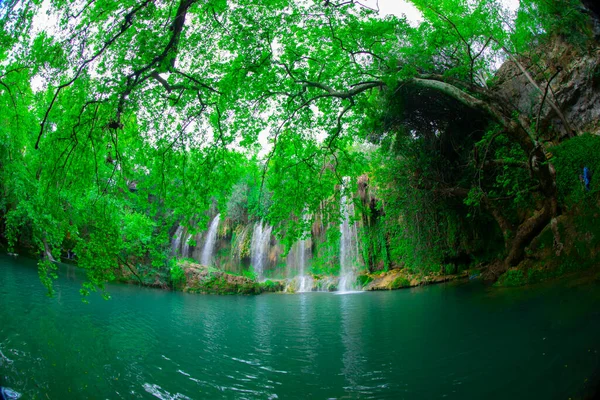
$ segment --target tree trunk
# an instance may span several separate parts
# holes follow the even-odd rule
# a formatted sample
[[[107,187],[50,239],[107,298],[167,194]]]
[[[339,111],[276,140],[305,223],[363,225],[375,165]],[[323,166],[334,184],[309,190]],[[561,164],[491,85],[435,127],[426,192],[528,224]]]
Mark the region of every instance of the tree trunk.
[[[505,239],[505,244],[508,250],[508,243],[505,238],[509,237],[515,229],[515,228],[511,222],[505,218],[500,209],[492,203],[487,196],[483,196],[482,201],[485,208],[491,213],[502,232]]]
[[[522,261],[525,255],[525,249],[531,242],[550,222],[556,212],[553,204],[553,200],[547,200],[545,205],[541,210],[537,210],[534,214],[522,223],[519,226],[514,236],[507,244],[508,254],[504,261],[506,269],[517,264]]]
[[[526,247],[558,213],[558,208],[555,171],[553,165],[548,162],[542,145],[536,142],[528,132],[529,121],[522,114],[515,119],[513,115],[514,108],[507,99],[498,98],[495,94],[480,88],[482,99],[474,97],[455,86],[437,78],[431,79],[414,78],[411,83],[420,87],[432,89],[450,97],[468,107],[486,114],[494,121],[502,125],[508,136],[517,143],[528,157],[528,166],[533,176],[538,179],[540,191],[543,197],[543,207],[519,225],[513,235],[507,234],[514,229],[502,215],[501,211],[494,207],[484,197],[484,204],[494,217],[505,235],[507,254],[504,263],[506,268],[516,265],[524,259]]]
[[[524,259],[525,253],[525,249],[538,234],[550,223],[551,219],[557,216],[559,211],[557,198],[556,179],[554,167],[548,161],[541,145],[537,144],[533,148],[529,153],[529,167],[532,173],[538,180],[541,193],[543,197],[543,206],[540,210],[536,210],[533,215],[524,221],[517,227],[513,237],[506,243],[508,252],[504,262],[506,269],[516,265]]]

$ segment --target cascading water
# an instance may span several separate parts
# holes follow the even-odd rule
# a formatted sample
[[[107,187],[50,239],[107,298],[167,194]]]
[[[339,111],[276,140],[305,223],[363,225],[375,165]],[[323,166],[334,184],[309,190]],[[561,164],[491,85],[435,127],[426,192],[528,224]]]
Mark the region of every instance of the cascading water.
[[[311,292],[313,287],[313,279],[308,275],[304,275],[299,277],[299,285],[298,292],[301,293],[307,292]]]
[[[340,280],[338,286],[338,291],[342,292],[353,291],[356,279],[356,268],[358,257],[357,229],[355,223],[351,224],[349,216],[354,214],[354,208],[352,203],[347,201],[346,197],[344,194],[341,198],[340,208],[343,219],[340,225],[341,238],[340,239]],[[344,177],[344,187],[347,183],[348,179]]]
[[[183,230],[184,230],[183,226],[179,225],[172,239],[171,248],[172,246],[172,255],[175,256],[180,255],[180,251],[181,241],[183,234]]]
[[[212,262],[214,249],[216,244],[217,232],[220,220],[220,214],[217,214],[210,224],[209,228],[203,248],[200,261],[202,265],[209,266]]]
[[[305,274],[306,262],[306,240],[299,240],[297,249],[298,253],[297,255],[298,263],[298,279],[299,283],[298,288],[298,292],[308,292],[312,291],[313,281],[311,276]]]
[[[186,238],[181,247],[181,257],[184,258],[189,258],[190,256],[190,243],[189,243],[192,237],[192,234],[186,234],[182,235],[186,237]]]
[[[267,256],[269,251],[270,242],[272,227],[266,224],[263,227],[263,222],[261,221],[255,224],[251,244],[251,261],[254,271],[257,275],[259,280],[264,280],[264,271],[267,260]]]

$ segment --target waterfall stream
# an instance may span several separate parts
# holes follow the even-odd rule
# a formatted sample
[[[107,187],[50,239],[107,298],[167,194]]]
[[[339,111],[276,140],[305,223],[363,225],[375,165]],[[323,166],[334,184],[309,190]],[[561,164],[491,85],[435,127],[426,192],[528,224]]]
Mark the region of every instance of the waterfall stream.
[[[216,244],[217,232],[220,220],[220,214],[217,214],[212,221],[209,227],[204,245],[202,251],[200,260],[202,265],[208,266],[212,264],[215,245]]]
[[[313,284],[313,280],[311,276],[306,274],[306,239],[303,239],[298,242],[297,247],[298,273],[298,281],[299,283],[298,288],[298,292],[311,292]]]
[[[340,208],[343,219],[340,228],[341,235],[340,240],[340,279],[338,287],[339,292],[347,292],[355,289],[356,271],[358,256],[357,228],[355,223],[350,223],[350,215],[354,215],[354,205],[347,201],[345,194],[341,198]],[[344,185],[348,182],[345,178]]]
[[[254,271],[257,275],[259,280],[264,280],[264,270],[267,262],[267,258],[269,251],[272,227],[260,221],[255,224],[251,244],[251,261]]]
[[[172,239],[171,247],[172,249],[172,256],[176,256],[180,255],[181,240],[183,235],[183,226],[179,225]]]
[[[185,236],[185,241],[182,243],[181,248],[181,257],[184,258],[189,258],[190,256],[190,241],[192,237],[192,234],[187,234],[187,232],[181,236]]]

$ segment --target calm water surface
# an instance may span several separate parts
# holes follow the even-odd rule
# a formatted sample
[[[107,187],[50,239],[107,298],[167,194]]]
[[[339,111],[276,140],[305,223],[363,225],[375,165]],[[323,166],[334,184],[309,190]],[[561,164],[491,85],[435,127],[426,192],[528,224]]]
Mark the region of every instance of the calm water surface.
[[[311,293],[292,295],[232,296],[190,295],[124,285],[108,286],[113,299],[106,301],[93,294],[84,305],[78,292],[81,282],[72,267],[62,267],[55,298],[47,298],[32,261],[1,256],[0,265],[0,384],[21,392],[24,399],[217,399],[221,398],[276,399],[351,399],[356,398],[401,399],[564,399],[580,397],[596,380],[600,365],[600,292],[598,285],[551,284],[525,289],[498,290],[475,284],[445,285],[391,292],[342,295]]]

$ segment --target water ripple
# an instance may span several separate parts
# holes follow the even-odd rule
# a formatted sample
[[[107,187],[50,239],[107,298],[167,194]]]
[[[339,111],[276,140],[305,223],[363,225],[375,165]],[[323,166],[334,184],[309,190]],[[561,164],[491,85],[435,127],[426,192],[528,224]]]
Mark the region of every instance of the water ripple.
[[[172,394],[167,391],[163,389],[157,384],[152,384],[146,383],[142,385],[145,391],[150,394],[159,399],[164,400],[192,400],[191,398],[186,396],[179,393]]]
[[[4,384],[22,393],[24,398],[87,398],[158,399],[223,398],[268,399],[285,398],[442,398],[515,398],[534,385],[540,392],[537,397],[576,397],[572,390],[599,365],[597,338],[600,334],[600,291],[561,291],[523,296],[514,304],[508,291],[485,297],[481,291],[466,291],[437,287],[389,293],[363,293],[359,296],[314,293],[297,296],[199,296],[120,285],[108,286],[113,299],[107,302],[92,294],[87,305],[82,303],[78,292],[80,281],[59,279],[60,298],[47,298],[34,268],[4,264],[0,256],[0,281],[4,283],[0,295],[0,370]],[[578,312],[568,316],[566,303],[578,307]],[[539,370],[539,377],[524,373],[524,369]],[[521,367],[514,367],[514,359],[527,360]],[[553,381],[550,394],[544,382]],[[552,347],[552,363],[545,357]],[[523,320],[529,321],[526,333],[522,325]],[[501,385],[511,381],[510,389]]]

